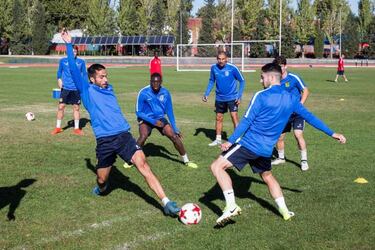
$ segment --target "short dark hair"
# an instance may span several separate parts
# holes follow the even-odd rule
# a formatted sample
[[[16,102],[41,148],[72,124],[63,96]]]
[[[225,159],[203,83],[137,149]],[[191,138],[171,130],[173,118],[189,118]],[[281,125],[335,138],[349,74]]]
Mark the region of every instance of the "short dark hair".
[[[76,44],[74,47],[74,51],[75,49],[78,53],[79,49],[79,48]]]
[[[161,79],[159,80],[162,81],[162,77],[161,74],[157,73],[153,73],[150,78],[150,81],[153,81],[151,80],[157,77]]]
[[[220,50],[217,54],[217,58],[221,55],[226,55],[224,56],[228,57],[226,52],[222,50]]]
[[[285,57],[283,56],[276,56],[273,61],[273,63],[280,65],[286,65],[287,63],[287,61]]]
[[[88,75],[88,77],[91,78],[91,77],[95,77],[96,73],[96,71],[100,71],[101,70],[106,69],[105,66],[104,66],[101,64],[93,64],[87,69]]]
[[[267,73],[272,72],[279,73],[281,75],[282,73],[281,66],[275,63],[269,63],[267,64],[266,64],[261,68],[262,72]]]

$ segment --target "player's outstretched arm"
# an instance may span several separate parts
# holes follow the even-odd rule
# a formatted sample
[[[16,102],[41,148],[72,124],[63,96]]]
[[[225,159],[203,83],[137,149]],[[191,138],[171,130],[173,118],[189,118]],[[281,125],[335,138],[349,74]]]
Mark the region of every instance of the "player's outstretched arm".
[[[205,92],[203,98],[201,99],[205,102],[207,101],[207,97],[208,97],[214,85],[215,81],[215,76],[213,68],[213,65],[211,68],[209,81]]]
[[[72,77],[75,84],[80,93],[83,93],[88,87],[88,83],[86,79],[83,79],[83,77],[75,62],[74,57],[73,48],[71,43],[72,39],[69,33],[64,29],[61,34],[62,39],[63,39],[66,44],[68,60],[69,68],[71,72]]]

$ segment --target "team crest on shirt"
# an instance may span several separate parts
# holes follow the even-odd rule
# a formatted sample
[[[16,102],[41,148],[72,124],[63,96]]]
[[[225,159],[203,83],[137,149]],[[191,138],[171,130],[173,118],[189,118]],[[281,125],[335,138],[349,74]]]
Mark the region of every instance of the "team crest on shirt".
[[[285,87],[288,87],[286,88],[290,87],[290,83],[288,82],[286,82],[285,85]]]
[[[161,95],[157,98],[162,102],[164,101],[164,95]]]
[[[225,76],[229,76],[229,71],[225,71],[224,75],[225,73]]]

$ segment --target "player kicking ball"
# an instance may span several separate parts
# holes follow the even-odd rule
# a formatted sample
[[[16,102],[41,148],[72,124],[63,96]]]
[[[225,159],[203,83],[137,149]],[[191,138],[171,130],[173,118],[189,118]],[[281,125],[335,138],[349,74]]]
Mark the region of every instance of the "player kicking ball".
[[[198,168],[197,164],[189,160],[182,141],[182,135],[176,125],[172,104],[171,96],[168,90],[162,86],[162,76],[158,73],[152,73],[149,85],[140,90],[137,98],[136,109],[136,113],[139,124],[139,137],[136,143],[140,146],[143,146],[148,137],[150,136],[153,129],[156,128],[161,134],[166,136],[173,142],[174,146],[181,156],[185,165],[191,168]],[[170,123],[168,121],[165,117],[166,114],[168,116]]]
[[[300,99],[286,91],[280,84],[281,72],[281,68],[279,65],[270,63],[262,66],[262,75],[264,90],[255,93],[244,116],[237,127],[229,138],[227,142],[221,145],[222,154],[211,165],[211,170],[222,190],[226,201],[226,206],[222,215],[216,221],[218,225],[223,225],[231,218],[241,213],[241,209],[236,203],[231,178],[225,170],[233,166],[240,171],[249,163],[254,173],[259,173],[264,182],[267,184],[270,194],[275,201],[279,211],[284,220],[288,220],[295,215],[287,208],[282,191],[278,182],[271,172],[271,158],[273,147],[277,141],[291,114],[294,112],[300,115],[309,123],[316,128],[342,143],[346,143],[346,139],[343,135],[335,133],[311,113],[300,103]]]
[[[108,190],[108,178],[112,167],[118,154],[124,161],[134,164],[145,179],[149,186],[163,203],[164,211],[165,215],[176,216],[180,210],[175,202],[170,201],[165,194],[160,182],[150,169],[143,152],[129,132],[130,127],[123,115],[116,98],[113,88],[108,82],[107,73],[105,67],[100,64],[93,64],[88,69],[89,83],[87,79],[83,78],[74,62],[74,56],[71,41],[71,37],[65,29],[61,35],[66,44],[69,65],[71,73],[84,105],[90,115],[92,127],[97,141],[96,151],[98,162],[96,167],[97,181],[97,186],[93,189],[93,193],[97,195],[104,195]]]

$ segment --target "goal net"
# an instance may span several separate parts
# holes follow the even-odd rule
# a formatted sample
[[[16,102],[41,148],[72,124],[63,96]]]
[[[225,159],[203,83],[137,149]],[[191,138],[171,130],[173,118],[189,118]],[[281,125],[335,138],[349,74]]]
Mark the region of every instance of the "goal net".
[[[212,64],[215,64],[217,61],[216,57],[219,51],[225,51],[228,56],[228,62],[234,64],[242,71],[253,71],[249,66],[248,62],[245,59],[245,47],[243,43],[235,43],[231,44],[230,43],[226,44],[177,44],[177,60],[176,64],[177,68],[177,71],[209,71]]]

